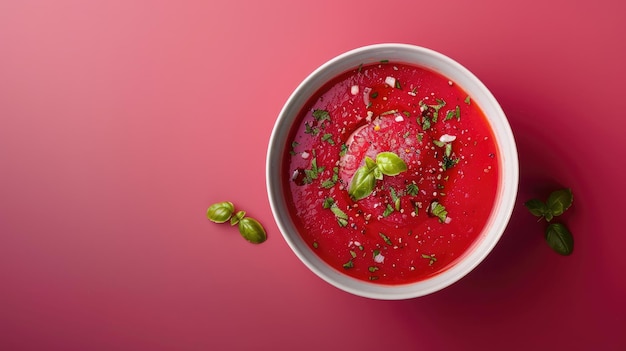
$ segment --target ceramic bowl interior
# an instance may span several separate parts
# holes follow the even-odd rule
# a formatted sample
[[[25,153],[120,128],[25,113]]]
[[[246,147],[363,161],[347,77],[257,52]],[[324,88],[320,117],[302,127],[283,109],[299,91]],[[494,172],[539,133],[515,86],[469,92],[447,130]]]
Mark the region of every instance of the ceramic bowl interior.
[[[499,104],[487,87],[470,71],[454,60],[438,52],[422,47],[404,44],[378,44],[358,48],[342,54],[325,63],[304,79],[291,95],[280,112],[270,138],[266,163],[266,180],[269,199],[274,218],[284,238],[297,257],[315,274],[332,285],[347,292],[364,297],[387,300],[407,299],[426,295],[442,289],[461,279],[471,271],[490,253],[501,237],[509,221],[517,195],[519,177],[518,172],[518,157],[514,137],[506,117]],[[375,63],[383,60],[405,63],[423,67],[438,72],[461,86],[469,95],[472,101],[478,104],[484,113],[493,131],[499,151],[499,160],[500,178],[493,209],[484,229],[472,247],[450,268],[426,280],[402,285],[385,285],[361,281],[338,272],[323,261],[309,248],[300,235],[290,215],[285,196],[286,189],[281,181],[283,169],[283,158],[289,147],[287,138],[302,109],[312,96],[326,83],[341,74],[361,64]]]

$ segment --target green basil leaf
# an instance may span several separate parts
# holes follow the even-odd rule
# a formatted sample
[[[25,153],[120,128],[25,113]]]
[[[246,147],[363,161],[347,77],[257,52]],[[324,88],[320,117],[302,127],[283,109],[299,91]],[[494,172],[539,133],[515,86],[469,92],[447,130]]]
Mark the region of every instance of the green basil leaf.
[[[385,175],[394,176],[398,174],[407,170],[407,166],[405,162],[401,158],[395,154],[391,152],[380,152],[376,157],[376,163],[381,172]]]
[[[246,217],[241,219],[238,223],[238,227],[239,231],[243,238],[252,243],[257,244],[264,242],[267,238],[266,232],[262,226],[258,221],[250,217]]]
[[[382,171],[378,168],[376,168],[372,170],[374,177],[377,180],[381,180],[383,179],[383,175]]]
[[[239,221],[245,217],[246,212],[244,211],[239,211],[234,215],[236,216],[231,217],[230,222],[231,226],[232,226],[236,225]]]
[[[348,192],[351,197],[355,200],[359,200],[364,198],[373,192],[376,183],[376,179],[373,171],[367,168],[367,166],[363,166],[356,171],[352,179]]]
[[[558,216],[562,214],[566,210],[570,207],[573,201],[573,195],[570,189],[561,189],[551,193],[546,203],[547,206],[554,216]]]
[[[207,211],[207,218],[211,221],[217,223],[224,223],[230,219],[234,211],[234,205],[230,202],[219,202],[221,203],[216,203],[210,206]]]
[[[366,156],[365,159],[365,167],[369,170],[375,169],[377,167],[376,162],[372,159],[370,157]]]
[[[532,199],[524,203],[524,205],[530,212],[532,214],[537,217],[544,217],[548,211],[548,209],[545,203],[544,203],[540,200],[536,199]]]
[[[546,234],[545,238],[549,246],[556,252],[562,255],[568,256],[572,253],[574,244],[572,235],[569,231],[563,224],[557,223],[553,223],[548,226],[546,230]]]

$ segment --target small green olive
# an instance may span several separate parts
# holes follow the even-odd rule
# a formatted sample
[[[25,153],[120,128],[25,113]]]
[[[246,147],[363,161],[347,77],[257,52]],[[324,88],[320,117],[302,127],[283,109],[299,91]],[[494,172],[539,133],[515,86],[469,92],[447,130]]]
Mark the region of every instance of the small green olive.
[[[234,211],[234,205],[230,202],[219,202],[221,203],[216,203],[210,206],[207,211],[207,218],[211,221],[217,223],[224,223],[230,219]]]
[[[267,238],[266,232],[260,223],[254,219],[249,217],[246,217],[241,219],[238,223],[238,228],[241,235],[248,241],[252,243],[257,244],[264,242]]]

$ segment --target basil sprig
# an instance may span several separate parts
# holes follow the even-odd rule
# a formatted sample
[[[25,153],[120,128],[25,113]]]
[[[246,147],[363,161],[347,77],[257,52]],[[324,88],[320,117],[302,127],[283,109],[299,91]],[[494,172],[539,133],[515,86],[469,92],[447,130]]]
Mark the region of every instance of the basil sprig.
[[[230,220],[231,227],[237,225],[240,233],[243,238],[252,243],[257,244],[261,243],[267,240],[267,236],[264,227],[256,220],[246,216],[246,211],[238,211],[235,213],[234,205],[230,202],[220,202],[210,206],[207,211],[207,218],[214,223],[224,223]]]
[[[524,203],[525,207],[535,216],[539,217],[539,220],[544,219],[548,222],[551,222],[554,218],[563,214],[573,203],[573,195],[571,189],[562,189],[551,192],[546,202],[536,199],[531,199]],[[549,246],[556,252],[562,255],[570,255],[573,251],[573,236],[566,226],[560,223],[551,223],[545,228],[545,238]]]
[[[395,176],[407,170],[407,165],[399,156],[391,152],[382,152],[376,155],[376,161],[369,157],[365,156],[365,164],[356,171],[349,187],[348,194],[356,201],[362,199],[368,196],[373,192],[377,180],[383,180],[383,175],[390,176]]]
[[[549,223],[554,217],[562,215],[571,205],[573,201],[573,195],[570,189],[560,189],[551,193],[545,203],[537,199],[531,199],[524,204],[532,214],[538,217],[546,219]]]

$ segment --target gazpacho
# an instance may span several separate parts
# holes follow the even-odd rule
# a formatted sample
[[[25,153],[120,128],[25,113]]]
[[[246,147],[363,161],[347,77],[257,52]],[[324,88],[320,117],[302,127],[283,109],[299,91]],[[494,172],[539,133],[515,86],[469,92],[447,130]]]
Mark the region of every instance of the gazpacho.
[[[374,64],[362,65],[335,78],[310,99],[298,118],[289,138],[289,149],[284,156],[284,178],[291,215],[304,241],[326,262],[339,271],[355,278],[382,284],[402,284],[420,281],[451,267],[477,239],[490,216],[498,184],[498,154],[492,130],[480,108],[459,85],[428,69],[398,62],[381,61]]]

